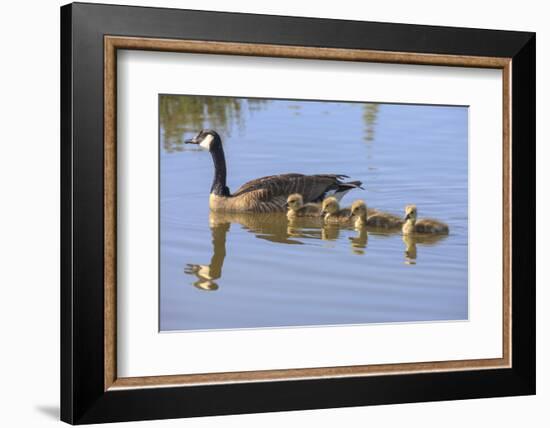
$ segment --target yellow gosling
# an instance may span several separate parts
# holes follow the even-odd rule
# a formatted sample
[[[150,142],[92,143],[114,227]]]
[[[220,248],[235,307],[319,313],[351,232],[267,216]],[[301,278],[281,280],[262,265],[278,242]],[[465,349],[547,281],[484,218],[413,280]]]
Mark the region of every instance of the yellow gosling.
[[[367,206],[363,200],[355,200],[350,209],[354,219],[354,224],[355,228],[370,227],[382,228],[387,229],[398,228],[402,226],[403,222],[399,217],[389,213],[368,209]]]
[[[321,214],[323,217],[325,223],[330,224],[352,224],[351,208],[346,208],[340,209],[339,204],[337,199],[333,197],[329,197],[323,200]]]
[[[419,234],[449,234],[449,227],[444,223],[431,219],[423,219],[417,220],[417,207],[414,205],[407,205],[405,208],[405,217],[402,232],[404,235]]]
[[[304,204],[302,195],[297,193],[289,195],[287,199],[287,205],[288,209],[287,214],[287,218],[291,220],[302,217],[319,217],[321,213],[321,209],[320,204],[310,203]]]

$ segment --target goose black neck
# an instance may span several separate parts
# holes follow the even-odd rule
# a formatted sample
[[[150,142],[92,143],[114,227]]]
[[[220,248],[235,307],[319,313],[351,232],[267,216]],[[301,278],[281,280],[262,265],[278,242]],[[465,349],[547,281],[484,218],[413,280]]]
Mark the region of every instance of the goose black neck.
[[[215,195],[222,196],[229,196],[230,193],[228,188],[226,185],[226,177],[227,175],[225,158],[223,148],[220,140],[218,136],[217,141],[214,141],[212,147],[210,151],[213,161],[214,165],[214,178],[210,193]]]

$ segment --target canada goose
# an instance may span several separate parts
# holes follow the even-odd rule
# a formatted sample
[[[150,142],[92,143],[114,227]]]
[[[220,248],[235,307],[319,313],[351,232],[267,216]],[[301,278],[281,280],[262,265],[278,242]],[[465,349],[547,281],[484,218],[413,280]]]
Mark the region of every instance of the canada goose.
[[[322,208],[321,215],[323,216],[325,223],[332,224],[352,224],[351,208],[346,208],[340,209],[338,201],[335,197],[329,197],[322,201]]]
[[[255,212],[259,213],[276,212],[284,212],[287,198],[290,194],[301,193],[304,203],[319,202],[328,195],[332,195],[339,199],[350,190],[361,187],[361,181],[344,182],[340,180],[348,176],[337,174],[306,175],[294,173],[270,176],[256,179],[243,184],[236,192],[232,194],[226,184],[227,171],[224,153],[220,136],[214,130],[203,130],[191,140],[184,140],[188,144],[196,144],[208,150],[211,154],[214,165],[214,179],[210,192],[209,205],[212,210],[235,212]]]
[[[431,219],[423,219],[417,220],[417,209],[415,205],[407,205],[405,208],[405,217],[402,232],[405,235],[413,234],[417,233],[448,234],[449,230],[448,226],[444,223]]]
[[[287,205],[288,209],[287,214],[287,218],[290,220],[300,217],[319,217],[321,212],[321,208],[320,204],[312,203],[304,204],[302,194],[295,193],[290,195],[287,199]]]
[[[369,210],[363,200],[355,200],[351,207],[351,213],[354,218],[354,226],[357,228],[368,227],[372,227],[388,229],[394,229],[402,226],[403,222],[399,217],[389,213],[382,212],[375,210]]]

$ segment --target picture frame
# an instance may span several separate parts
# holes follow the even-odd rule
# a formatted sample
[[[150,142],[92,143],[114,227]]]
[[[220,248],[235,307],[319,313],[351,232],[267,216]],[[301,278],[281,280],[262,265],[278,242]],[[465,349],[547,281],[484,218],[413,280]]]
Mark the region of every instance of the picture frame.
[[[77,424],[398,403],[535,394],[535,33],[214,12],[74,3],[61,7],[61,420]],[[116,144],[117,122],[117,50],[132,50],[400,64],[431,65],[502,69],[503,95],[503,287],[502,358],[376,365],[309,368],[129,378],[117,377],[117,287],[117,159]]]

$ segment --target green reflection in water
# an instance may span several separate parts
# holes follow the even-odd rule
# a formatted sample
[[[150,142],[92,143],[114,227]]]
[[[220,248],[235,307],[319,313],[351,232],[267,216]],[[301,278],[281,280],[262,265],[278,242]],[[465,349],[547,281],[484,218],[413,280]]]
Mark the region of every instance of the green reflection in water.
[[[184,151],[183,137],[184,133],[195,133],[204,128],[212,128],[223,135],[230,136],[236,127],[240,132],[244,129],[246,121],[250,115],[261,110],[268,103],[273,100],[262,99],[188,95],[160,95],[160,124],[163,135],[163,147],[167,153]],[[368,142],[373,141],[379,110],[379,104],[373,103],[365,103],[361,105],[363,111],[362,116],[365,127],[364,140]],[[288,104],[288,109],[296,116],[301,116],[302,104]],[[328,110],[323,114],[331,114]]]
[[[195,133],[204,128],[212,128],[225,135],[230,135],[234,127],[242,130],[245,122],[246,110],[251,113],[261,110],[263,105],[270,101],[265,99],[250,99],[227,97],[184,95],[161,95],[159,102],[160,124],[163,135],[163,148],[170,153],[184,150],[183,137],[184,133]]]
[[[363,119],[365,123],[365,133],[364,137],[365,141],[369,142],[374,140],[374,136],[376,123],[379,110],[379,104],[372,103],[368,104],[364,104],[363,113]]]

